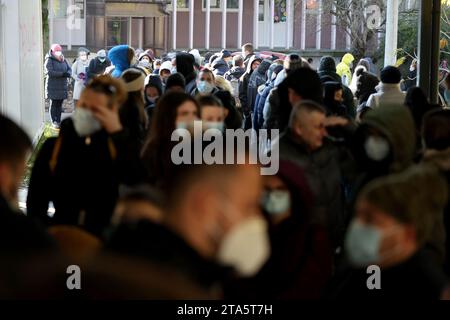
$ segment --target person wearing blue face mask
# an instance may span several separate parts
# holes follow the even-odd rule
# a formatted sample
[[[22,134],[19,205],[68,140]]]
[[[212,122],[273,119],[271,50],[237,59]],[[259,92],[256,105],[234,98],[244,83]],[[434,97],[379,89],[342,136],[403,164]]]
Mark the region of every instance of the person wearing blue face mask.
[[[208,69],[203,69],[199,74],[197,80],[197,84],[196,89],[191,92],[191,96],[195,96],[199,94],[202,95],[212,95],[219,91],[215,84],[215,78],[213,73]]]
[[[349,299],[399,299],[439,299],[447,283],[441,265],[431,258],[432,249],[426,244],[435,230],[435,220],[442,220],[443,211],[447,198],[447,187],[445,179],[432,167],[424,165],[416,165],[402,172],[375,180],[366,186],[361,192],[355,207],[356,213],[346,233],[345,250],[349,265],[337,274],[333,282],[330,298]],[[380,290],[370,290],[367,284],[372,273],[367,273],[367,267],[373,265],[380,267],[379,282]]]
[[[249,292],[244,293],[249,297],[264,299],[312,300],[320,298],[321,292],[330,278],[332,269],[332,250],[327,239],[326,232],[324,228],[312,222],[310,218],[313,202],[313,196],[310,190],[302,169],[292,162],[281,160],[278,174],[273,176],[265,176],[263,182],[263,193],[261,199],[261,208],[265,217],[268,221],[271,244],[271,255],[266,264],[256,277]]]
[[[105,72],[106,68],[110,67],[111,65],[111,61],[107,58],[107,54],[105,50],[104,49],[97,51],[97,56],[96,58],[91,60],[87,69],[87,79],[86,83],[87,83],[96,76],[101,75]]]

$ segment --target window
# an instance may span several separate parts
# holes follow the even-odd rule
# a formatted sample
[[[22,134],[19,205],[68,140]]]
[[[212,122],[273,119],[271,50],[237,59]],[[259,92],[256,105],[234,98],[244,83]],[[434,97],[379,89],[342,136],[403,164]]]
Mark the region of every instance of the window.
[[[62,19],[67,18],[67,11],[70,5],[71,5],[71,1],[69,0],[53,0],[53,17],[57,19]],[[85,5],[84,0],[74,0],[72,4],[76,6],[79,8],[80,12],[80,17],[84,19]]]
[[[287,20],[287,7],[286,0],[275,0],[274,20],[274,23],[286,22]]]
[[[316,0],[306,0],[306,9],[309,10],[317,10],[319,6],[318,5],[318,1]]]
[[[222,5],[221,1],[227,1],[227,11],[237,11],[239,7],[239,0],[210,0],[210,5],[211,11],[220,11],[221,9],[221,5]],[[187,11],[189,8],[189,0],[176,0],[177,2],[177,10],[183,11]],[[202,0],[202,11],[206,11],[206,0]],[[196,1],[195,6],[197,7],[198,5]],[[172,8],[171,4],[170,6],[170,10]]]

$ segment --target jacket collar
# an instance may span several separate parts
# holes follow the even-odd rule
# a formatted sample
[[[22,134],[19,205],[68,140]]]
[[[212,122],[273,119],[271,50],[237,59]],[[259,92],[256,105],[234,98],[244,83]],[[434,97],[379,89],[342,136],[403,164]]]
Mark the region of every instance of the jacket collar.
[[[377,92],[381,93],[386,92],[401,92],[400,86],[399,82],[398,84],[393,84],[381,83],[376,86],[376,88]]]

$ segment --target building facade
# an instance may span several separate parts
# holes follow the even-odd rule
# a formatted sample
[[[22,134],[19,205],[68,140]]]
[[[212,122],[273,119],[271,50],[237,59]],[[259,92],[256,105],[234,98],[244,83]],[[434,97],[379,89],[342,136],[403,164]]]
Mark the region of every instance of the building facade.
[[[109,48],[118,44],[127,44],[137,48],[152,48],[158,51],[164,51],[196,48],[201,49],[238,49],[243,43],[250,42],[260,49],[287,50],[293,49],[301,51],[314,52],[331,51],[342,52],[351,48],[351,39],[332,13],[333,7],[331,0],[128,0],[49,0],[50,43],[59,43],[68,47],[86,46],[91,49]],[[416,0],[401,0],[402,6],[409,7],[416,6]]]

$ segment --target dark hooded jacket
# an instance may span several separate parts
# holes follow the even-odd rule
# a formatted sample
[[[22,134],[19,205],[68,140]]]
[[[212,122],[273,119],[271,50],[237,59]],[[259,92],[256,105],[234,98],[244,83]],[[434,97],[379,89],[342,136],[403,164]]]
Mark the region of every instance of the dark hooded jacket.
[[[254,108],[257,94],[258,94],[258,87],[266,83],[266,74],[271,65],[271,61],[265,59],[251,75],[249,79],[247,91],[247,95],[248,99],[247,104],[251,111],[254,112]]]
[[[176,58],[176,62],[177,72],[183,75],[185,79],[186,84],[185,91],[186,93],[190,94],[196,90],[196,74],[194,69],[195,59],[193,55],[188,53],[177,53]]]
[[[338,82],[342,84],[342,80],[340,76],[336,72],[336,64],[334,59],[330,56],[326,56],[321,58],[318,70],[318,73],[322,81],[322,82],[326,82],[330,80],[326,79],[327,76],[331,78],[336,82]],[[356,114],[356,110],[353,99],[353,95],[351,91],[347,86],[343,85],[343,92],[344,104],[346,108],[348,114],[351,118],[355,118]]]
[[[314,200],[302,169],[291,162],[281,160],[277,176],[286,184],[291,196],[291,215],[279,224],[273,224],[268,213],[264,213],[269,222],[269,231],[271,243],[271,256],[260,272],[253,280],[253,292],[249,298],[269,299],[308,300],[320,299],[322,290],[332,275],[332,250],[325,231],[321,226],[311,223],[310,216]]]
[[[252,75],[253,71],[251,67],[254,62],[254,61],[258,60],[261,62],[262,60],[256,56],[252,56],[247,66],[247,69],[243,76],[241,77],[239,87],[239,98],[241,105],[242,110],[244,114],[245,120],[246,122],[250,121],[250,123],[246,123],[246,127],[251,127],[251,108],[250,110],[251,105],[249,104],[248,89],[250,77]]]
[[[342,84],[338,82],[326,82],[323,84],[325,93],[324,96],[324,105],[327,111],[327,115],[339,116],[346,117],[347,115],[347,111],[345,105],[335,100],[335,92],[343,89]]]
[[[219,58],[215,60],[214,61],[211,66],[213,70],[213,73],[216,75],[224,76],[225,73],[229,71],[229,67],[228,65],[223,59]]]
[[[254,114],[253,125],[254,129],[259,129],[263,128],[264,124],[264,108],[269,95],[271,91],[275,86],[276,77],[283,69],[282,65],[273,65],[268,70],[272,69],[272,76],[273,79],[268,79],[264,88],[261,93],[258,94],[256,101]]]

